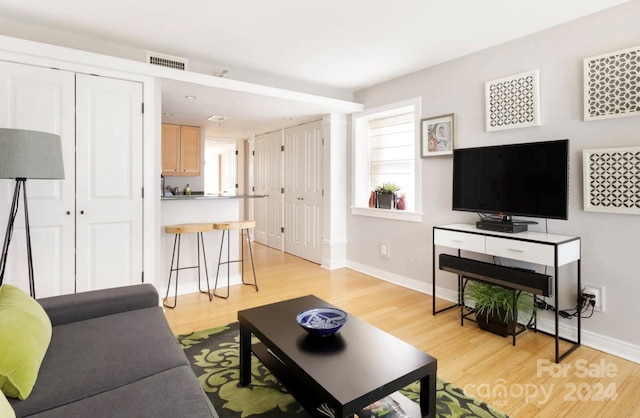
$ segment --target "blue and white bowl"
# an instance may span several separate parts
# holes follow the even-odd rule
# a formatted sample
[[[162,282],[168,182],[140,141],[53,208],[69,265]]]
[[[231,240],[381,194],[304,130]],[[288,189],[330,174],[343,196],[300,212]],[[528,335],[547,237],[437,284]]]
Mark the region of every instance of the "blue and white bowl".
[[[347,313],[339,309],[326,307],[327,308],[317,308],[304,311],[297,315],[296,320],[300,326],[310,333],[315,335],[324,336],[333,335],[346,323],[348,318]]]

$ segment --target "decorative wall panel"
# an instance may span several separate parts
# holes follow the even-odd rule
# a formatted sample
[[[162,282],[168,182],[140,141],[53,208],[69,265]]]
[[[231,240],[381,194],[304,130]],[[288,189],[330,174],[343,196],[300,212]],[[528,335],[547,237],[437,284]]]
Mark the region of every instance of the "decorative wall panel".
[[[640,47],[636,47],[584,59],[584,117],[585,121],[637,115],[640,114]]]
[[[492,131],[540,125],[539,82],[539,70],[534,70],[491,81],[485,82],[486,122],[486,131]]]
[[[596,149],[583,150],[583,167],[584,211],[620,213],[627,214],[640,214],[640,147]]]

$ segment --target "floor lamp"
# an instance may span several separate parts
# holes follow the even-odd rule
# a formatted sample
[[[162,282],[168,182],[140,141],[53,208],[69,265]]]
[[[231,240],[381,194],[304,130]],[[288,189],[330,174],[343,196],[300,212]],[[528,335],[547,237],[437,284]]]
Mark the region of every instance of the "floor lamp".
[[[27,200],[26,179],[64,179],[64,172],[62,156],[61,140],[58,135],[30,130],[0,128],[0,179],[15,179],[16,182],[0,262],[0,284],[3,283],[9,248],[13,233],[13,228],[19,205],[20,194],[22,191],[24,205],[26,240],[30,295],[35,298],[35,290],[30,232]]]

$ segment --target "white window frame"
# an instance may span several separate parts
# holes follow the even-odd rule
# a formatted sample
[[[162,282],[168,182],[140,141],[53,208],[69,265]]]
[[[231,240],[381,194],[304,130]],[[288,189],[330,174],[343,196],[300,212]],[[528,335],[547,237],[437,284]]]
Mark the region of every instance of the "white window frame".
[[[360,112],[352,114],[352,175],[353,173],[351,212],[354,215],[418,222],[422,222],[421,167],[422,161],[419,154],[420,142],[421,96],[373,108]],[[414,151],[415,203],[415,211],[381,209],[368,207],[368,202],[371,191],[369,184],[369,145],[368,126],[371,119],[395,115],[401,113],[405,113],[412,109],[414,113],[415,147]]]

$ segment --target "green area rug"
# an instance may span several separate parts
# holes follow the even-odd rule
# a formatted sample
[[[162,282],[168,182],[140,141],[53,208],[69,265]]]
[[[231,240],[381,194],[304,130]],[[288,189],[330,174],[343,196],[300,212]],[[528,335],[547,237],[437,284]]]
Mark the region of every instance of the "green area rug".
[[[262,418],[281,418],[291,416],[306,418],[310,416],[257,358],[252,355],[252,384],[245,386],[239,386],[239,339],[238,322],[224,326],[178,336],[178,341],[184,350],[201,384],[221,418],[244,418],[258,415]],[[463,417],[506,417],[506,415],[470,396],[465,395],[458,387],[438,378],[437,384],[436,401],[437,416],[442,418]],[[419,402],[419,383],[416,382],[400,391],[411,400]]]

